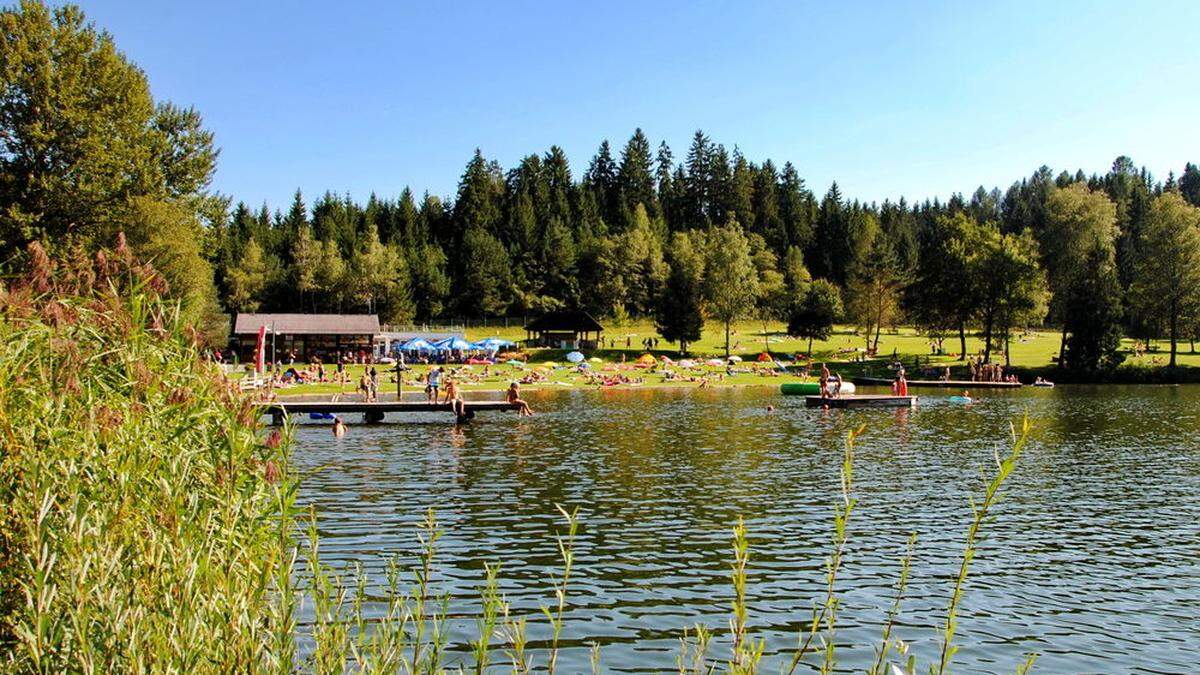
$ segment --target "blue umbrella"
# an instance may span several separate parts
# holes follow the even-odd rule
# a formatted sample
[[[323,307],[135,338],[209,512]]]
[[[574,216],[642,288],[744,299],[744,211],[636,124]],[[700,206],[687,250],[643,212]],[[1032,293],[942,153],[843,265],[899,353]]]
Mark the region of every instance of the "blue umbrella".
[[[424,338],[418,337],[403,343],[400,348],[403,351],[432,351],[435,347]]]
[[[496,337],[489,337],[475,343],[475,347],[484,350],[493,350],[512,345],[514,344],[513,342]]]
[[[433,344],[433,347],[441,351],[449,351],[454,350],[463,351],[473,349],[473,344],[460,337],[452,337]]]

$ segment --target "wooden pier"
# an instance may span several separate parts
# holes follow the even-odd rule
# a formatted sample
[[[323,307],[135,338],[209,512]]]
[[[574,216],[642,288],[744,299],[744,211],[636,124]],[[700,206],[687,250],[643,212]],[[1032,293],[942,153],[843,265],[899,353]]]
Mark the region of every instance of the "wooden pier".
[[[263,409],[265,414],[271,415],[274,424],[281,424],[284,415],[313,413],[340,414],[359,412],[363,414],[363,421],[370,423],[382,422],[387,413],[443,412],[452,414],[453,410],[451,403],[432,403],[425,401],[388,401],[376,402],[354,401],[309,401],[278,401],[264,404]],[[464,414],[459,417],[457,421],[462,422],[469,421],[478,411],[518,411],[521,405],[499,400],[464,401]]]
[[[805,396],[807,407],[849,408],[870,407],[913,407],[917,401],[917,396],[865,395],[847,395],[832,398],[817,396]]]
[[[970,389],[1011,389],[1020,388],[1022,384],[1017,382],[965,381],[961,380],[907,380],[907,387],[912,388],[943,388]],[[890,387],[895,380],[891,378],[854,377],[852,381],[858,386],[873,386]]]

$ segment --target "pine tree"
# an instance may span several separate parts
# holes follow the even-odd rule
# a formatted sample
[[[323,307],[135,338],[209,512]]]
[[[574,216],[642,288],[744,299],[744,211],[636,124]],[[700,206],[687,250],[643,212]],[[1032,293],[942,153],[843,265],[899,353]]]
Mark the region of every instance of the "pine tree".
[[[1200,206],[1200,171],[1195,164],[1189,162],[1186,165],[1183,173],[1179,179],[1179,190],[1183,197],[1193,206]]]
[[[663,290],[657,301],[654,314],[656,331],[668,342],[678,342],[680,355],[688,353],[688,345],[701,339],[704,322],[703,300],[704,284],[704,254],[703,233],[697,230],[691,233],[677,232],[672,235],[666,254],[669,271]]]
[[[417,245],[410,249],[407,256],[411,279],[415,315],[418,320],[429,321],[441,316],[451,289],[451,281],[446,271],[447,265],[446,255],[436,243],[427,242]]]
[[[788,161],[784,166],[779,178],[777,189],[779,217],[785,234],[784,239],[789,246],[797,246],[806,251],[812,246],[817,210],[815,198],[807,188],[793,165]]]
[[[712,204],[711,200],[713,148],[707,136],[702,131],[697,130],[685,161],[686,175],[683,179],[682,203],[684,210],[680,215],[683,226],[691,228],[706,228],[712,223],[710,219]]]
[[[476,149],[461,178],[454,207],[453,229],[449,241],[455,243],[461,242],[466,231],[474,227],[493,236],[498,232],[502,219],[504,184],[499,168],[495,163],[486,161],[480,150]]]
[[[617,187],[617,168],[613,159],[609,142],[604,140],[592,160],[583,178],[583,187],[593,193],[600,210],[600,215],[610,230],[624,228],[625,222],[621,217],[621,202]]]
[[[656,194],[650,143],[639,127],[627,143],[622,152],[621,162],[617,177],[617,189],[624,208],[632,212],[638,204],[642,204],[653,218],[661,214]]]
[[[462,271],[456,287],[458,294],[456,298],[461,312],[469,316],[499,316],[504,314],[511,302],[512,283],[509,258],[501,242],[480,227],[471,227],[464,235],[462,249]]]

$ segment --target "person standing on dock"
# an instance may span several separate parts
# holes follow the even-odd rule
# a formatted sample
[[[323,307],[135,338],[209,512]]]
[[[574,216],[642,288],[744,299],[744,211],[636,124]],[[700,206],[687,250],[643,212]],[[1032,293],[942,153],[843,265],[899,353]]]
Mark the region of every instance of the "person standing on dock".
[[[830,372],[826,364],[822,362],[821,367],[821,372],[819,380],[819,393],[822,398],[829,398],[829,388]]]
[[[426,389],[428,401],[432,403],[436,403],[439,397],[443,368],[437,367],[431,369],[427,377],[427,385]]]

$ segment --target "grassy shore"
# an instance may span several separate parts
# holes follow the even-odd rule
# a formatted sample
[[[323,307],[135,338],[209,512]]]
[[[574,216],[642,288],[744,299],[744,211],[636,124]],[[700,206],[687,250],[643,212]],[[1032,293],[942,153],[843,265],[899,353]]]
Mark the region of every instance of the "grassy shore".
[[[733,327],[730,352],[743,360],[731,368],[704,364],[705,360],[724,356],[724,330],[711,324],[699,342],[689,346],[690,359],[699,363],[691,367],[680,367],[677,346],[662,340],[649,322],[636,322],[607,330],[603,349],[587,351],[589,369],[602,377],[622,377],[633,381],[602,386],[565,360],[566,351],[554,349],[528,349],[526,365],[499,364],[493,367],[456,365],[446,366],[465,391],[501,391],[512,381],[529,380],[524,389],[684,387],[773,386],[805,377],[804,361],[791,361],[797,354],[807,354],[808,342],[786,336],[783,325],[742,322]],[[925,368],[951,367],[955,377],[970,378],[966,366],[958,356],[959,343],[956,337],[943,342],[943,355],[933,354],[930,340],[910,327],[884,333],[879,340],[879,358],[865,359],[865,341],[848,326],[839,327],[828,340],[813,342],[813,362],[824,362],[844,377],[887,374],[891,362],[897,358],[910,368],[910,378]],[[1105,376],[1104,382],[1200,382],[1200,356],[1184,344],[1178,357],[1179,367],[1172,371],[1165,368],[1169,345],[1163,342],[1150,343],[1151,352],[1134,358],[1132,340],[1126,340],[1127,360],[1118,370]],[[1029,331],[1014,339],[1010,347],[1011,370],[1028,382],[1039,376],[1066,382],[1068,377],[1053,366],[1061,338],[1056,331]],[[346,381],[295,385],[277,390],[278,396],[353,396],[364,366],[348,366]],[[472,341],[495,336],[515,341],[525,338],[522,328],[481,328],[468,328],[465,336]],[[420,396],[424,386],[422,379],[432,366],[416,364],[405,375],[405,395]],[[649,351],[657,360],[654,368],[638,368],[633,364],[647,352],[641,342],[647,338],[659,338],[658,347]],[[380,393],[396,393],[395,374],[384,370]],[[756,360],[767,349],[788,367],[784,370]],[[968,336],[967,353],[974,356],[983,350],[983,340]],[[664,356],[677,363],[673,365],[662,362]],[[992,358],[1003,363],[1003,353]]]

